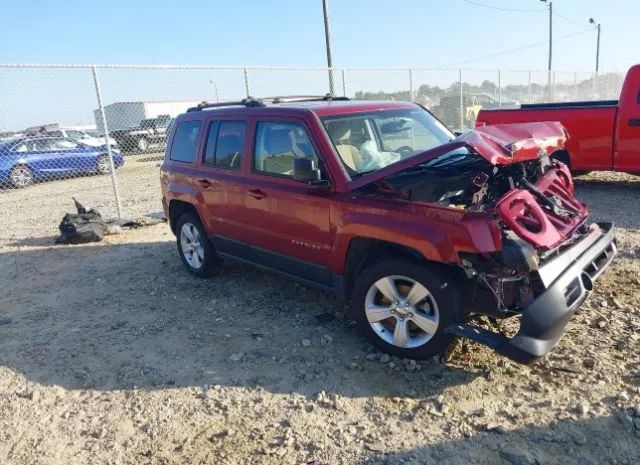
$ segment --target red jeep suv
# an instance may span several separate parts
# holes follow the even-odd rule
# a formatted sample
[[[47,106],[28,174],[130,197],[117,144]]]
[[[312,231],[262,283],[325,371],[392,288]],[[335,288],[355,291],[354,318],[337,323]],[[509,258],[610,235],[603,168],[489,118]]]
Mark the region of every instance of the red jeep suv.
[[[457,137],[421,105],[401,102],[358,102],[328,96],[316,98],[278,98],[200,105],[179,116],[174,122],[161,171],[162,201],[184,265],[194,276],[207,277],[219,268],[221,259],[234,258],[335,293],[352,303],[352,315],[366,336],[382,350],[402,357],[425,358],[442,352],[456,336],[473,339],[520,363],[529,363],[543,356],[560,338],[569,319],[593,290],[593,282],[615,258],[616,249],[612,224],[587,224],[588,208],[574,197],[574,186],[568,168],[553,156],[563,149],[568,135],[559,123],[547,122],[479,128]],[[470,315],[521,319],[518,333],[512,338],[471,324]]]

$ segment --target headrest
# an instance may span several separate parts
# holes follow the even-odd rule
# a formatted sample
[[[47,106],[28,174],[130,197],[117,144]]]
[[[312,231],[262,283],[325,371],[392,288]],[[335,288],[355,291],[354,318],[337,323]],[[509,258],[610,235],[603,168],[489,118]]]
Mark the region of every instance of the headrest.
[[[330,137],[334,143],[342,140],[349,139],[351,134],[351,127],[349,123],[345,121],[334,121],[329,123],[327,129]]]

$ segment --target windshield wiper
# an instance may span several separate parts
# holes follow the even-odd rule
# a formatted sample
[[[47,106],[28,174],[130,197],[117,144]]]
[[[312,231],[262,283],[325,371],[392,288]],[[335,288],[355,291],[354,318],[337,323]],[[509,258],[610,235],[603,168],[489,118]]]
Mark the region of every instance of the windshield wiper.
[[[451,164],[461,160],[462,159],[466,158],[467,155],[460,154],[458,157],[453,157],[449,156],[441,159],[432,164],[425,164],[424,166],[428,168],[436,168],[445,165]]]
[[[357,172],[357,171],[352,174],[351,175],[352,178],[356,178],[373,172],[377,170],[378,169],[374,169],[365,171],[359,172]]]

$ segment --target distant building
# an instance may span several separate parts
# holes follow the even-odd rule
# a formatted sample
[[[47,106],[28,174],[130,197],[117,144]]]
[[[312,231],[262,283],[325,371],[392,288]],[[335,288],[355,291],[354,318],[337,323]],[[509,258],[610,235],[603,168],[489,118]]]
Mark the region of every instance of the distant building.
[[[170,115],[172,118],[184,112],[190,107],[197,105],[201,101],[132,101],[130,102],[115,102],[104,107],[107,124],[109,131],[114,130],[125,129],[138,126],[142,120],[157,117],[161,115]],[[95,109],[94,114],[97,131],[103,134],[104,128],[99,109]]]

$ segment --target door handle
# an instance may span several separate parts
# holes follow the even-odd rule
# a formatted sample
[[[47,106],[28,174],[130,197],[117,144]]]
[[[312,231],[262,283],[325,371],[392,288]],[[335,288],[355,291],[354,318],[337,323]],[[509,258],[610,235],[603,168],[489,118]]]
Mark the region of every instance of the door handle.
[[[261,199],[266,197],[268,195],[267,194],[259,189],[249,189],[247,193],[248,193],[248,195],[256,199]]]
[[[640,126],[640,118],[630,118],[628,122],[629,126],[636,127]]]
[[[214,185],[213,184],[213,183],[207,179],[203,178],[199,178],[201,179],[197,179],[196,181],[198,185],[204,188],[209,188]]]

